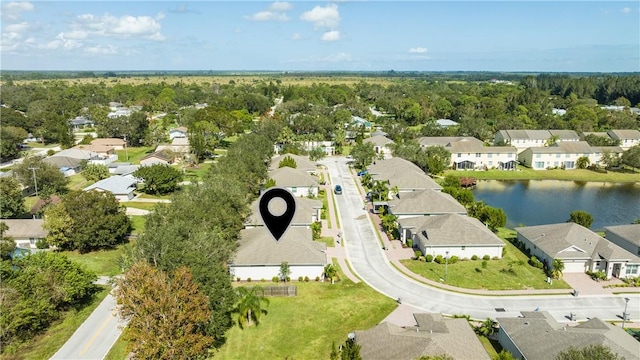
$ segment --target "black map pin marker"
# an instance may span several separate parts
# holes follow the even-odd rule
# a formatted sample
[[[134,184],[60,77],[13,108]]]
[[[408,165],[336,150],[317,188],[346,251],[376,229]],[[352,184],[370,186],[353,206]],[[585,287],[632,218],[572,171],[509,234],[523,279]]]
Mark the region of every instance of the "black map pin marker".
[[[259,203],[259,210],[264,223],[274,237],[277,242],[286,231],[290,224],[295,213],[296,207],[294,196],[287,190],[280,188],[272,188],[263,193]],[[282,215],[273,215],[269,209],[269,202],[275,198],[279,198],[285,201],[286,205],[286,209]]]

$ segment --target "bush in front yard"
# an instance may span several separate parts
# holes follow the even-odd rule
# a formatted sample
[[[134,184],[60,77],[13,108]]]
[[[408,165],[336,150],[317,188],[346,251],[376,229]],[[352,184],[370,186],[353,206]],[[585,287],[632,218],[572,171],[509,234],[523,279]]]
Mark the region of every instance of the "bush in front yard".
[[[477,255],[473,255],[471,258],[471,260],[478,260],[478,256]]]
[[[426,262],[432,262],[433,260],[433,255],[429,254],[427,255],[426,256]]]
[[[443,259],[442,255],[437,255],[434,260],[435,262],[439,264],[443,264],[444,262],[444,257]]]

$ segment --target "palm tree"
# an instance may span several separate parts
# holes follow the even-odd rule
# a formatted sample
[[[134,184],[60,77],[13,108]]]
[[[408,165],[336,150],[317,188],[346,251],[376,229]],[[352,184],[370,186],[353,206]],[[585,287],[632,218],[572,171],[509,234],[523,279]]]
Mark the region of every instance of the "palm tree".
[[[335,280],[339,279],[338,273],[336,267],[332,264],[327,264],[324,269],[324,270],[323,274],[325,278],[330,279],[332,284],[334,284]]]
[[[262,304],[269,305],[269,300],[264,295],[264,289],[259,287],[240,287],[237,288],[238,300],[233,312],[238,314],[237,322],[241,329],[244,329],[245,324],[250,327],[255,322],[256,326],[259,325],[259,321],[262,314],[268,314],[267,310],[262,307]]]
[[[562,273],[565,267],[564,262],[560,259],[554,259],[553,264],[553,268],[551,271],[552,278],[557,279],[558,279],[562,277]]]
[[[497,323],[493,320],[490,318],[488,318],[484,321],[478,326],[475,329],[478,334],[484,336],[484,337],[488,337],[491,335],[495,334],[496,330]]]
[[[389,190],[386,182],[377,180],[374,185],[373,188],[374,193],[377,193],[377,200],[381,201],[384,200],[388,200],[388,196]]]

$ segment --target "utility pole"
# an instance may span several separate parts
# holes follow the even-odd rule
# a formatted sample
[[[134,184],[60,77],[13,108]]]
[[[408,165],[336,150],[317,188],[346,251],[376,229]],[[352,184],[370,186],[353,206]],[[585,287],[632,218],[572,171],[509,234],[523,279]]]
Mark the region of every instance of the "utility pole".
[[[125,149],[126,161],[130,160],[129,159],[128,154],[127,143],[127,139],[126,135],[124,135],[124,140],[125,142],[124,147]]]
[[[36,177],[35,170],[39,169],[40,168],[30,167],[27,169],[32,170],[33,177],[35,188],[35,195],[37,198],[38,194],[37,182]]]

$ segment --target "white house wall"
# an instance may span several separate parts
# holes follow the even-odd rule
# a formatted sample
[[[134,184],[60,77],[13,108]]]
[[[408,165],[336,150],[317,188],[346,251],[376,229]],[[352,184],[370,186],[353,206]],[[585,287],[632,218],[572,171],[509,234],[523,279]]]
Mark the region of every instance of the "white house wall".
[[[460,259],[468,258],[469,260],[474,255],[478,256],[478,258],[482,258],[483,256],[488,255],[492,258],[496,257],[501,258],[502,256],[502,247],[498,246],[471,246],[467,245],[463,246],[462,245],[442,246],[425,246],[418,241],[417,245],[424,255],[431,255],[435,257],[438,255],[446,256],[446,251],[448,251],[450,256],[456,256]],[[414,240],[415,245],[417,240]]]
[[[245,281],[250,278],[254,281],[259,281],[264,278],[267,281],[271,281],[274,276],[279,276],[280,266],[245,266],[231,265],[230,270],[233,281],[240,277],[240,280]],[[293,280],[297,280],[300,276],[304,277],[306,276],[313,281],[317,277],[321,277],[324,270],[324,265],[290,265],[290,273],[289,277]]]
[[[475,169],[484,169],[486,165],[488,169],[499,167],[501,163],[506,163],[512,161],[517,161],[516,153],[500,153],[483,152],[479,153],[453,153],[451,156],[453,165],[466,161],[471,162],[475,164]]]
[[[312,196],[317,197],[318,195],[318,188],[319,187],[316,186],[312,187],[285,187],[285,189],[289,190],[294,196],[299,197],[308,197],[311,192]]]
[[[565,170],[575,169],[579,157],[584,156],[584,154],[558,153],[538,153],[534,154],[530,151],[525,151],[519,155],[518,160],[527,166],[534,170],[546,170],[547,168],[562,167],[565,162],[573,162],[573,167],[566,167]]]

